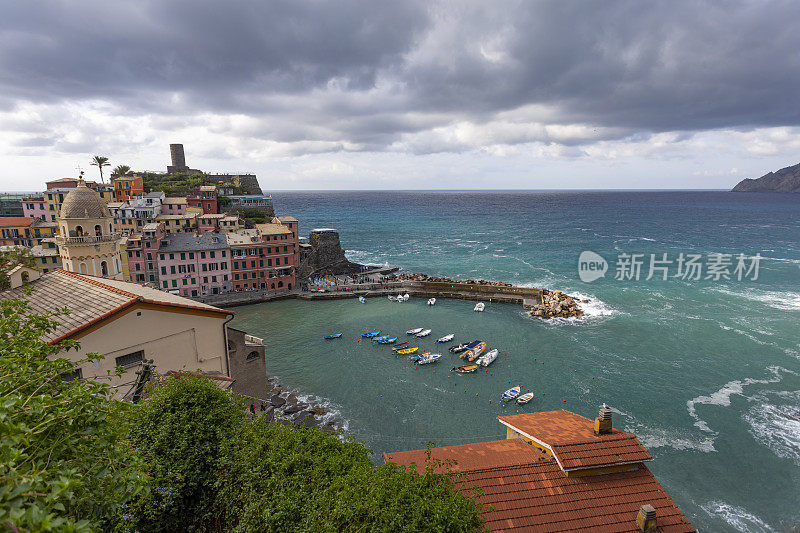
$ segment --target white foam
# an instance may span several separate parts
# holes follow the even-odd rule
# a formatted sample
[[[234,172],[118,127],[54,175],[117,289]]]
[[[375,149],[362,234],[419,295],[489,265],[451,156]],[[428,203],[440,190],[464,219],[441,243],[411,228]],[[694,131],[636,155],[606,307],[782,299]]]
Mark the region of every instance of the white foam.
[[[750,513],[745,508],[733,506],[721,501],[712,501],[700,506],[706,513],[713,517],[718,517],[722,519],[729,525],[738,531],[746,533],[766,533],[776,531],[771,526],[756,516]]]
[[[796,465],[800,466],[800,391],[771,394],[791,403],[783,403],[776,405],[769,402],[766,394],[757,396],[758,403],[752,406],[744,416],[745,421],[750,425],[749,431],[757,441],[768,448],[779,457],[792,460]]]
[[[710,290],[721,293],[739,297],[765,304],[776,309],[793,311],[800,310],[800,293],[787,291],[783,292],[773,291],[764,291],[752,289],[747,289],[743,291],[733,291],[729,289],[721,288],[710,289]]]

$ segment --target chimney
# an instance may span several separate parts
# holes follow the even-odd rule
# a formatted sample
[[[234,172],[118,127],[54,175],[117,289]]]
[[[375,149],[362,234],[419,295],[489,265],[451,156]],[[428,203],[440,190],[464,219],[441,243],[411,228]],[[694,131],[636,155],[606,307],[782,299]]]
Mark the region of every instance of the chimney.
[[[656,509],[651,505],[647,504],[641,507],[635,521],[641,532],[653,532],[657,531]]]
[[[599,415],[595,418],[594,429],[595,435],[601,435],[610,434],[612,431],[612,410],[604,403],[602,407],[599,411]]]

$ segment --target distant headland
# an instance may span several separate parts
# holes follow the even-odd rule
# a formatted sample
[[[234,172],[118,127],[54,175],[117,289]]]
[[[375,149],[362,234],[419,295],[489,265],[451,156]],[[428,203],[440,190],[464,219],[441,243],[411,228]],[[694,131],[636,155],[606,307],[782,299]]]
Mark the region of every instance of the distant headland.
[[[732,190],[732,192],[787,192],[800,193],[800,163],[795,165],[783,168],[775,172],[771,172],[757,179],[745,179],[738,183]]]

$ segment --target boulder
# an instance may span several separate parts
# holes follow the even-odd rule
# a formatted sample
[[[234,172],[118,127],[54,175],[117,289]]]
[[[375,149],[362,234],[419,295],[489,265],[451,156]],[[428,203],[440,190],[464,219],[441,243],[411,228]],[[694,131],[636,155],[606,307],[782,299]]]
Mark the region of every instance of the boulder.
[[[275,407],[281,407],[286,404],[286,400],[278,395],[273,395],[270,399],[270,404]]]

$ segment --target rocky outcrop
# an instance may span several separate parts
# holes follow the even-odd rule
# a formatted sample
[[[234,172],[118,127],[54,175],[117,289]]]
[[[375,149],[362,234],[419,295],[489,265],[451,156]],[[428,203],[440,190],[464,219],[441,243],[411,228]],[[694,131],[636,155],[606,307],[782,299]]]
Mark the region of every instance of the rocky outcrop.
[[[318,427],[324,431],[334,433],[339,429],[331,420],[324,419],[327,411],[324,407],[310,404],[299,399],[287,389],[282,386],[273,378],[268,378],[267,383],[267,388],[271,396],[269,404],[262,404],[255,408],[255,414],[264,418],[265,422],[291,423],[309,427]]]
[[[584,312],[579,307],[579,300],[560,291],[551,291],[543,288],[542,295],[542,302],[531,308],[529,315],[545,319],[559,317],[563,318],[584,316]]]
[[[346,274],[352,275],[361,272],[362,265],[350,262],[345,256],[344,250],[341,246],[338,232],[330,229],[312,230],[309,237],[309,245],[301,246],[300,253],[300,264],[298,270],[298,279],[304,279],[314,275],[327,274],[339,275]]]
[[[786,167],[775,172],[771,172],[757,179],[744,179],[731,190],[734,192],[791,192],[800,193],[800,162],[797,165]]]

